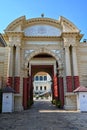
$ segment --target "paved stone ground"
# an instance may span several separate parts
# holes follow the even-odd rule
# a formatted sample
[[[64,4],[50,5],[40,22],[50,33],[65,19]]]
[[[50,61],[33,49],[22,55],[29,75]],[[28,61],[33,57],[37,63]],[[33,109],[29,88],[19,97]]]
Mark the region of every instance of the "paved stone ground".
[[[0,130],[87,130],[87,113],[81,113],[73,111],[69,111],[59,110],[49,102],[47,101],[35,101],[34,105],[31,108],[31,109],[25,111],[12,113],[0,114]]]

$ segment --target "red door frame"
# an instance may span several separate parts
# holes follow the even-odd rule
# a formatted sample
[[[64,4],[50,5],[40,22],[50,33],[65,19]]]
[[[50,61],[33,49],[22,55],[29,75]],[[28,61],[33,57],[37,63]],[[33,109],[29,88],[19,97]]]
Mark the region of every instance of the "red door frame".
[[[33,102],[33,79],[35,74],[41,71],[47,72],[51,77],[53,82],[52,85],[52,99],[60,99],[62,102],[62,107],[64,104],[64,95],[63,84],[63,80],[59,80],[57,75],[54,75],[54,66],[52,65],[31,65],[31,76],[27,77],[29,78],[24,78],[24,80],[23,85],[24,83],[23,88],[23,103],[24,109],[27,109],[28,100],[29,101]]]

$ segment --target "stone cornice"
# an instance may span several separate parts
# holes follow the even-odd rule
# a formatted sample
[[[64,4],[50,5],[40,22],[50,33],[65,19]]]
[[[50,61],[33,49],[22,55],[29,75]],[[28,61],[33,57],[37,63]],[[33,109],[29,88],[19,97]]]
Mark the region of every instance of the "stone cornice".
[[[80,42],[79,47],[87,47],[87,43],[83,43],[85,42],[81,43]]]
[[[63,32],[62,35],[63,37],[74,36],[76,37],[79,33],[75,32]]]
[[[24,32],[23,31],[19,32],[10,31],[6,31],[4,35],[3,35],[6,40],[8,40],[10,36],[11,37],[21,37],[21,39],[24,35]]]
[[[70,37],[75,37],[76,39],[80,41],[83,36],[83,34],[79,34],[78,32],[63,32],[62,35],[62,37],[67,37],[65,38]]]
[[[41,36],[43,37],[39,36],[34,37],[36,36],[25,36],[24,35],[23,40],[24,40],[28,41],[26,40],[33,41],[62,41],[62,37],[60,36],[61,37],[53,36],[44,36],[46,37]]]

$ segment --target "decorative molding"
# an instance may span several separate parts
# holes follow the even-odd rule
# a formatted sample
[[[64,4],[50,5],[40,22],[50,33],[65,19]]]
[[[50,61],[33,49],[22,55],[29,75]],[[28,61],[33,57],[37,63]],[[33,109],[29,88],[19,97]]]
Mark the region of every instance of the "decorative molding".
[[[24,52],[25,58],[31,54],[31,53],[35,51],[36,50],[25,50],[25,54]]]
[[[63,57],[63,52],[62,51],[64,50],[61,50],[61,54],[62,56],[59,57],[57,53],[58,53],[58,50],[53,50],[53,51],[48,49],[44,47],[42,47],[36,50],[29,50],[29,52],[27,51],[29,53],[25,53],[26,58],[25,56],[25,63],[24,61],[25,69],[27,67],[28,63],[32,57],[33,57],[38,54],[42,53],[46,53],[54,57],[58,62],[60,67],[63,66],[63,62],[62,57]],[[56,52],[56,53],[53,52],[57,51]]]
[[[34,18],[26,20],[26,22],[24,26],[25,27],[31,26],[37,24],[41,23],[40,24],[42,23],[43,24],[48,24],[55,27],[61,28],[61,26],[59,20],[57,20],[49,18]]]
[[[61,50],[51,50],[55,54],[56,57],[58,57],[59,60],[58,60],[58,63],[59,63],[59,68],[63,68],[64,60],[63,60],[64,59],[64,50],[62,49]],[[60,62],[59,62],[60,61]]]
[[[41,36],[24,36],[23,39],[25,41],[58,41],[56,42],[61,41],[62,41],[62,37],[60,36],[43,36],[45,37]]]

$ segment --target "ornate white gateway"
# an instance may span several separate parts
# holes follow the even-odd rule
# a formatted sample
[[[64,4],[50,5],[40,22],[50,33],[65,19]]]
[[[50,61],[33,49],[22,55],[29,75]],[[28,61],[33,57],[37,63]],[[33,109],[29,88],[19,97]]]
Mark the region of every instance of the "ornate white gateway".
[[[79,78],[79,70],[78,66],[79,60],[78,56],[79,54],[78,50],[79,46],[79,42],[82,37],[78,28],[71,22],[65,18],[60,16],[59,20],[55,20],[50,18],[34,18],[26,20],[26,16],[24,16],[17,19],[10,24],[9,24],[5,30],[4,37],[7,43],[8,47],[8,57],[6,61],[8,61],[7,68],[5,69],[7,72],[7,85],[11,86],[15,89],[16,93],[14,97],[15,103],[15,111],[19,111],[23,109],[27,109],[28,107],[28,103],[32,102],[33,100],[33,78],[36,73],[40,71],[48,72],[52,79],[52,85],[53,99],[61,101],[61,105],[66,109],[76,109],[76,95],[72,91],[78,87],[80,83]]]

